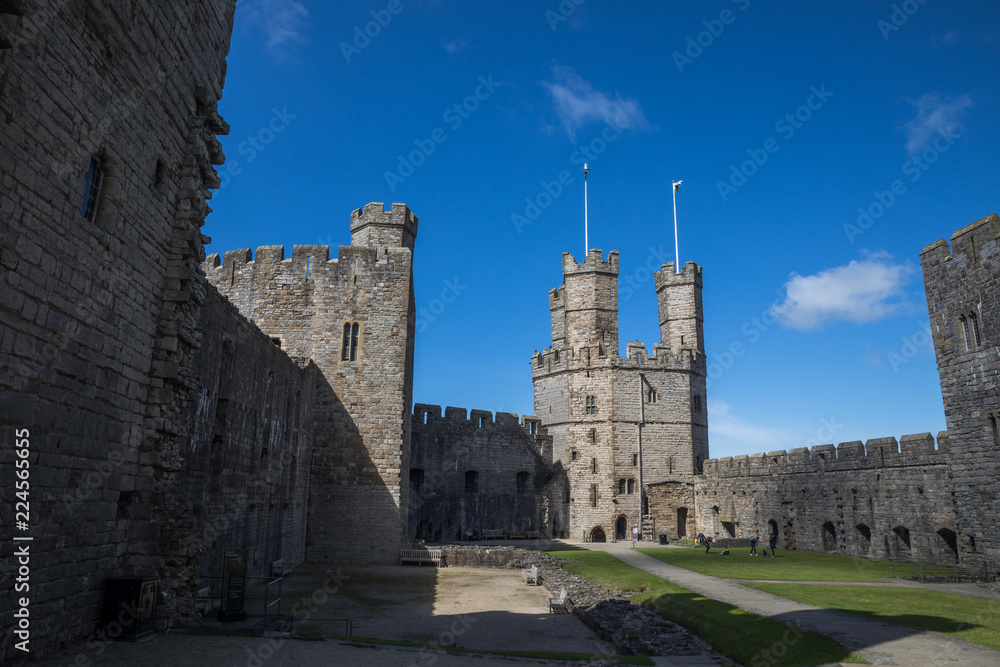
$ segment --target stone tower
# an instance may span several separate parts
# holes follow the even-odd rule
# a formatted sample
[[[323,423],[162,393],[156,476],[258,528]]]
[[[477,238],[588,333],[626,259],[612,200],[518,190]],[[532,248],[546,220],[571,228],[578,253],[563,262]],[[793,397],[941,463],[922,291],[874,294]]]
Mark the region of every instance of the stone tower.
[[[952,457],[951,474],[956,483],[954,488],[959,546],[965,563],[1000,562],[1000,529],[997,525],[1000,463],[1000,298],[1000,219],[995,213],[953,233],[950,246],[944,238],[923,249],[921,259]]]
[[[294,246],[291,259],[285,259],[283,246],[260,247],[253,262],[248,249],[227,252],[220,267],[218,255],[207,258],[205,270],[209,280],[264,332],[292,356],[313,359],[319,370],[314,414],[315,440],[310,487],[307,557],[311,560],[385,562],[395,560],[405,530],[411,417],[415,320],[412,263],[418,219],[405,204],[395,204],[386,212],[382,203],[371,203],[351,214],[352,245],[340,247],[338,257],[330,260],[328,246]]]
[[[690,262],[679,275],[670,263],[654,274],[662,339],[649,354],[641,342],[628,342],[626,357],[619,357],[618,317],[618,252],[612,251],[605,262],[601,250],[592,250],[580,264],[568,252],[563,255],[564,285],[549,292],[552,346],[532,357],[535,413],[553,438],[553,463],[565,469],[567,482],[554,492],[553,503],[566,505],[568,524],[562,532],[570,536],[598,540],[630,537],[632,526],[641,526],[646,539],[659,532],[683,533],[688,510],[693,504],[692,482],[707,453],[707,423],[701,299],[701,268]]]

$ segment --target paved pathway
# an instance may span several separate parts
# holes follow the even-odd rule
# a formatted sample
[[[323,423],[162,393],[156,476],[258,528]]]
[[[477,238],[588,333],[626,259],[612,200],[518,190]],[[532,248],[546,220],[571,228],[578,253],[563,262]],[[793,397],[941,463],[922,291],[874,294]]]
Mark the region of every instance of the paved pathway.
[[[670,565],[634,550],[628,544],[590,543],[574,546],[608,552],[628,564],[706,596],[779,621],[827,635],[876,664],[921,667],[967,665],[971,667],[999,667],[1000,653],[972,643],[935,633],[922,631],[879,620],[807,605],[752,589],[731,582]]]

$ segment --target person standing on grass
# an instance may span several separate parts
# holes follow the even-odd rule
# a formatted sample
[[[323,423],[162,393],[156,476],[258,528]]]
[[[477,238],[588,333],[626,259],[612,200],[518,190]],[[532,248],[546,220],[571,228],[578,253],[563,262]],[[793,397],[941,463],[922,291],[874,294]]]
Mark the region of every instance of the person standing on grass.
[[[754,534],[750,540],[750,556],[754,556],[758,555],[756,547],[757,546],[758,538],[757,534]]]
[[[705,537],[704,542],[704,543],[706,547],[706,552],[704,553],[708,554],[713,540],[711,537]]]
[[[771,533],[769,543],[770,548],[772,556],[773,557],[775,553],[777,538],[777,533]]]

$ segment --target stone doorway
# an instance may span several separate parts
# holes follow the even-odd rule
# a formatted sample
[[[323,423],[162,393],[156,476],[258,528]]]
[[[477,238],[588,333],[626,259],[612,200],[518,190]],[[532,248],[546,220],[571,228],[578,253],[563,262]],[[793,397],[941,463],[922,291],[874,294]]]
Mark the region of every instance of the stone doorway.
[[[678,538],[684,538],[687,534],[687,520],[688,508],[677,508],[677,528]]]
[[[626,540],[628,536],[627,533],[628,527],[626,518],[623,516],[619,516],[616,522],[615,529],[615,536],[616,540]]]
[[[597,543],[602,543],[606,542],[606,536],[605,532],[602,527],[598,526],[593,528],[590,534],[589,541]]]

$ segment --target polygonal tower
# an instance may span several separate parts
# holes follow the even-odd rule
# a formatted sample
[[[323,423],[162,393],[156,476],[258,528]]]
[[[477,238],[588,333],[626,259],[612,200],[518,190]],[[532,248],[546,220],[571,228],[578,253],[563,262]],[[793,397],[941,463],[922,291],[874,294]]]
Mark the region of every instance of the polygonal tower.
[[[950,246],[944,238],[923,249],[921,259],[935,349],[939,371],[952,460],[951,469],[958,526],[958,549],[966,566],[1000,561],[1000,530],[996,521],[1000,508],[1000,339],[1000,217],[995,213],[953,233]]]
[[[567,505],[567,535],[597,541],[630,538],[635,527],[646,540],[659,533],[675,536],[686,532],[688,509],[693,507],[693,478],[707,454],[707,423],[701,299],[701,268],[691,262],[677,275],[671,263],[655,274],[662,338],[650,355],[642,342],[627,343],[627,355],[619,356],[618,319],[618,252],[612,251],[605,262],[601,250],[592,250],[580,264],[568,252],[563,255],[564,284],[548,294],[552,321],[552,345],[532,358],[535,412],[553,439],[553,463],[565,470],[567,483],[554,491],[553,502]]]

